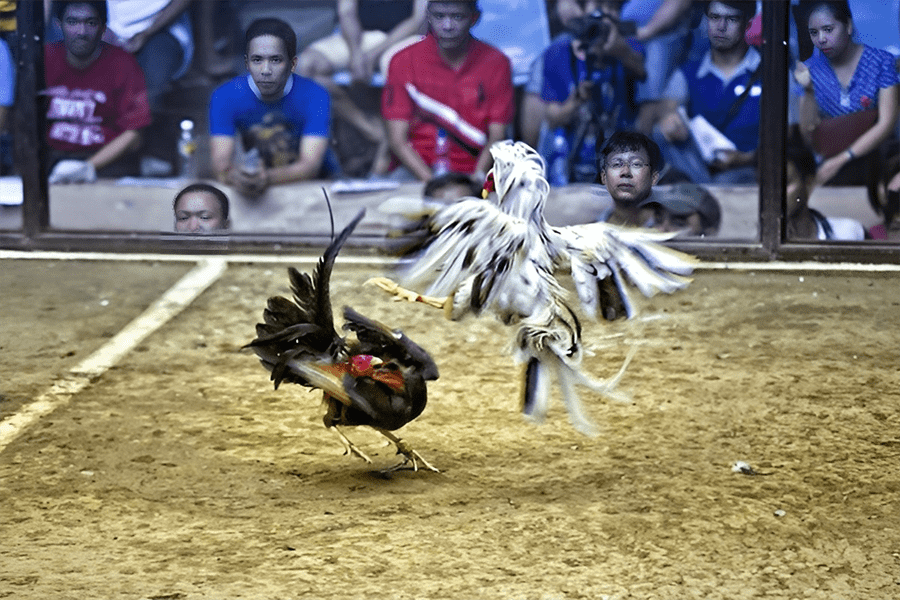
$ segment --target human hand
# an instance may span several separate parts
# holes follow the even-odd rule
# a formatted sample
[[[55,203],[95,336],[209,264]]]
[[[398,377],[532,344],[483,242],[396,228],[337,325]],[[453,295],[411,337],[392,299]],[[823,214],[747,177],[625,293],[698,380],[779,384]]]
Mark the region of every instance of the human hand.
[[[690,132],[685,122],[677,112],[671,112],[660,120],[658,126],[665,139],[670,142],[684,142],[689,138]]]
[[[589,80],[585,80],[578,83],[574,90],[574,95],[577,101],[581,103],[588,101],[592,97],[593,81]]]
[[[810,72],[807,66],[802,62],[798,61],[793,73],[793,75],[798,84],[802,86],[806,90],[810,90],[812,86],[812,80]]]
[[[234,187],[243,195],[253,198],[260,196],[267,188],[269,184],[269,178],[264,168],[254,171],[249,171],[238,169],[232,169],[229,173],[228,182]]]
[[[78,183],[90,183],[96,181],[96,170],[92,163],[87,161],[71,160],[62,160],[56,164],[49,177],[49,184],[55,184]]]
[[[710,166],[712,170],[717,172],[739,167],[744,166],[751,163],[753,159],[753,152],[744,152],[737,150],[718,150],[715,154],[715,159]]]

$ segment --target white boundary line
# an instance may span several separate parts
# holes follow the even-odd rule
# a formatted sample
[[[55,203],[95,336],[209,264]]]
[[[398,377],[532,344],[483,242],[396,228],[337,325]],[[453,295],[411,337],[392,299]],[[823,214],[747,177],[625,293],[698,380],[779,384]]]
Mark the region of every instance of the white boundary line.
[[[214,258],[202,260],[142,313],[100,348],[73,368],[36,399],[0,423],[0,453],[28,427],[65,404],[94,380],[117,363],[120,359],[148,336],[168,322],[185,308],[224,273],[228,265],[226,260]]]
[[[771,271],[874,272],[900,272],[900,264],[830,263],[809,261],[803,262],[753,262],[701,262],[696,265],[697,270]],[[29,252],[23,251],[0,250],[0,260],[20,260],[24,259],[63,260],[141,261],[170,262],[196,262],[209,259],[209,255],[165,254],[130,254],[44,251]],[[297,264],[316,263],[321,256],[320,252],[306,255],[269,255],[239,254],[223,255],[217,258],[229,264]],[[337,259],[338,264],[390,266],[397,264],[397,259],[389,256],[342,255]]]

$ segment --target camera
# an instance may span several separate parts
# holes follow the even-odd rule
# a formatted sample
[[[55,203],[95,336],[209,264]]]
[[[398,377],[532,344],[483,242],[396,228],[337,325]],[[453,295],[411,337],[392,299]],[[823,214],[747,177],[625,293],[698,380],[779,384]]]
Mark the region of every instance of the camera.
[[[598,10],[576,20],[572,26],[574,36],[580,46],[590,53],[592,49],[602,47],[607,41],[613,27],[617,29],[620,35],[627,37],[636,34],[637,24],[633,21],[621,21],[617,18]]]

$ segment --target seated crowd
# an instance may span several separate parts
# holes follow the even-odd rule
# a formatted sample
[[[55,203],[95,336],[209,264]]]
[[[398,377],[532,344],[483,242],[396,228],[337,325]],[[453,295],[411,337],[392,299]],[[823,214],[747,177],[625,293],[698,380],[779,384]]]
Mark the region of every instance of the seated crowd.
[[[449,173],[462,174],[479,186],[490,166],[490,144],[512,136],[535,146],[546,160],[550,184],[591,183],[606,185],[615,205],[600,219],[688,231],[692,235],[714,235],[722,214],[703,184],[755,184],[762,88],[757,6],[754,0],[559,0],[546,2],[553,40],[531,65],[529,78],[517,100],[511,61],[502,51],[470,33],[482,14],[476,0],[337,0],[334,34],[310,41],[301,52],[293,25],[273,16],[256,19],[246,28],[243,46],[245,72],[217,86],[209,102],[210,175],[246,198],[257,198],[275,184],[341,177],[341,162],[333,143],[333,119],[341,119],[377,148],[370,175],[400,182],[428,181]],[[192,50],[179,44],[178,28],[186,1],[160,0],[142,13],[143,26],[125,27],[110,37],[111,16],[124,14],[115,1],[54,0],[52,14],[62,38],[45,46],[48,138],[52,159],[50,183],[78,182],[140,172],[136,160],[165,84],[178,76]],[[900,177],[883,171],[872,176],[873,156],[896,136],[899,78],[890,54],[855,42],[847,2],[830,2],[804,1],[798,20],[799,37],[808,36],[816,50],[794,73],[795,104],[800,108],[793,145],[813,148],[817,173],[802,186],[804,207],[812,186],[837,181],[871,185],[873,207],[884,215],[887,228],[897,212]],[[837,153],[827,154],[816,143],[815,132],[826,120],[860,111],[874,113],[869,123]],[[375,74],[381,109],[375,112],[359,104],[358,88],[371,88]],[[165,69],[144,50],[151,46],[169,50]],[[649,194],[652,185],[676,184],[671,198]],[[789,228],[797,237],[823,237],[809,226]],[[334,83],[337,71],[350,71],[349,85]],[[624,190],[644,196],[627,201]],[[858,66],[872,77],[854,77]],[[610,164],[610,152],[625,153]],[[154,38],[168,30],[172,39]]]

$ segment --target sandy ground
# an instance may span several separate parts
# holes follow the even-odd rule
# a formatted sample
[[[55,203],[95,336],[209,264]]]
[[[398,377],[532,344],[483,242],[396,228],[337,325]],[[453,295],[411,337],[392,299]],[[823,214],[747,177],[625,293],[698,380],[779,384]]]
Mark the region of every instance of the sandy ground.
[[[443,473],[400,471],[387,480],[356,458],[344,456],[336,439],[322,427],[319,395],[288,385],[275,392],[253,356],[238,349],[250,339],[267,295],[287,292],[283,265],[232,265],[219,282],[111,370],[0,451],[0,598],[275,599],[324,598],[489,599],[887,599],[900,597],[900,391],[897,274],[836,274],[700,271],[687,292],[640,302],[640,316],[631,322],[585,323],[586,371],[610,377],[633,345],[638,352],[621,385],[634,403],[614,403],[585,391],[582,398],[603,432],[594,440],[574,432],[557,402],[543,426],[526,423],[518,413],[519,370],[505,352],[508,331],[490,319],[451,324],[427,307],[398,304],[360,285],[378,269],[338,265],[332,282],[336,305],[346,304],[404,330],[434,355],[441,371],[424,414],[400,433]],[[181,264],[3,261],[0,276],[1,416],[7,417],[99,346],[190,268]],[[382,468],[398,460],[377,435],[362,429],[347,432]],[[753,477],[731,471],[740,459],[762,474]]]

